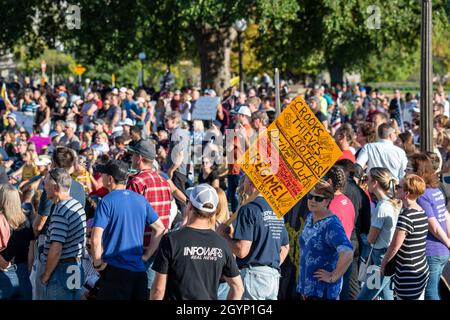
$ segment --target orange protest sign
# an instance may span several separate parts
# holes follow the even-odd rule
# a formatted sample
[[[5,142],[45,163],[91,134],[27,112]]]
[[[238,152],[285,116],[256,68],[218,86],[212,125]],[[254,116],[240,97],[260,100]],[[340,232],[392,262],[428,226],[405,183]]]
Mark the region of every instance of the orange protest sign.
[[[84,73],[85,73],[86,70],[87,69],[80,64],[77,64],[74,68],[74,72],[79,76],[80,76]]]
[[[334,140],[301,97],[296,97],[280,115],[250,147],[239,160],[242,170],[247,174],[278,216],[281,217],[285,214],[304,196],[312,189],[319,179],[321,179],[342,154]]]

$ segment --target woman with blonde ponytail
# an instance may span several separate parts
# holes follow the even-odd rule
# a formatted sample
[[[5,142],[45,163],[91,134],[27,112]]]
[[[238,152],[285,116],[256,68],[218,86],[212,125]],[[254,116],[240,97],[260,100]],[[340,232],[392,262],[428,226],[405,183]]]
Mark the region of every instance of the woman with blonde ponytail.
[[[392,175],[387,168],[375,167],[370,170],[368,176],[368,183],[369,191],[375,196],[378,201],[375,209],[371,216],[371,225],[367,239],[367,244],[370,245],[369,254],[367,258],[369,261],[369,266],[375,266],[379,268],[392,239],[394,234],[398,216],[402,205],[401,201],[395,198],[395,187],[398,182]],[[371,279],[367,278],[357,300],[372,300],[380,296],[383,300],[393,300],[393,291],[391,288],[391,278],[386,276],[382,276],[379,271],[375,274],[368,274]],[[373,277],[380,277],[377,282]],[[371,269],[378,269],[372,267]]]

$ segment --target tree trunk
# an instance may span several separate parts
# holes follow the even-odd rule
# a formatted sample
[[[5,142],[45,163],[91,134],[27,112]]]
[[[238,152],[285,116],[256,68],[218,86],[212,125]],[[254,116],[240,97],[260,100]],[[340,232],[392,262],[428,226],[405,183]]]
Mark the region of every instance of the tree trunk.
[[[338,83],[342,84],[343,80],[343,76],[344,72],[343,67],[337,64],[333,63],[328,65],[328,70],[330,74],[331,85],[333,85]]]
[[[213,88],[216,92],[218,96],[221,96],[224,90],[229,87],[230,75],[230,58],[231,46],[237,35],[237,32],[231,27],[223,27],[216,29],[206,26],[193,28],[192,31],[200,57],[201,73],[201,82],[202,90],[209,88]]]

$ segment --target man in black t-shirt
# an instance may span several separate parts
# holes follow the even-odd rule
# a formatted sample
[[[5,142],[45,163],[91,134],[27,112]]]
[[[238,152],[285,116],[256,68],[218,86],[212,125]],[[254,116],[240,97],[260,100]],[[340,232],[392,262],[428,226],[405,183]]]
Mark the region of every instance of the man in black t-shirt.
[[[217,300],[219,282],[222,276],[231,287],[227,298],[235,300],[241,299],[244,290],[243,285],[236,262],[226,241],[210,228],[212,218],[215,214],[219,200],[216,191],[211,185],[201,184],[187,190],[189,201],[186,211],[188,218],[186,226],[179,230],[171,232],[163,237],[153,266],[156,274],[151,291],[151,300],[160,300],[164,298],[168,300]]]

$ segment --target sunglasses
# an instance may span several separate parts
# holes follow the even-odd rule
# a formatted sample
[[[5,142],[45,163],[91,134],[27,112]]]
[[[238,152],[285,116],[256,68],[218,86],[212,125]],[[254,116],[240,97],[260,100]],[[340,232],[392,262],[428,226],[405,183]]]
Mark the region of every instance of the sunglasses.
[[[308,200],[310,200],[314,199],[315,201],[320,203],[321,202],[325,200],[326,198],[321,196],[311,195],[313,194],[308,194],[307,197]]]
[[[56,178],[52,173],[52,171],[49,171],[48,173],[49,175],[56,184],[56,185],[60,185],[59,184]]]

